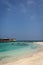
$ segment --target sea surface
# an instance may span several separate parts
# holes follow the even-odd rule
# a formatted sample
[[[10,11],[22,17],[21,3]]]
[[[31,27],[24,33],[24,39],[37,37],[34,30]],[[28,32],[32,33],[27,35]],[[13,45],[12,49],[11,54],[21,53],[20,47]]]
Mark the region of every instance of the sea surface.
[[[1,43],[0,41],[0,61],[4,60],[2,59],[14,58],[12,59],[19,57],[23,55],[32,53],[36,52],[39,48],[39,45],[38,44],[34,44],[34,42],[13,42]]]

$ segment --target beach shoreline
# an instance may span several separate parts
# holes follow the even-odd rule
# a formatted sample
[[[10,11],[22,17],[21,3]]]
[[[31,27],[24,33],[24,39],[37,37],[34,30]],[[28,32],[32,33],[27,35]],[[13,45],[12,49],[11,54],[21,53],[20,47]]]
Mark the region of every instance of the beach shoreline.
[[[33,42],[36,44],[43,45],[43,42]]]
[[[43,65],[43,42],[34,42],[35,44],[39,44],[40,46],[38,51],[34,53],[29,55],[29,54],[16,60],[13,60],[7,63],[3,64],[0,65]]]

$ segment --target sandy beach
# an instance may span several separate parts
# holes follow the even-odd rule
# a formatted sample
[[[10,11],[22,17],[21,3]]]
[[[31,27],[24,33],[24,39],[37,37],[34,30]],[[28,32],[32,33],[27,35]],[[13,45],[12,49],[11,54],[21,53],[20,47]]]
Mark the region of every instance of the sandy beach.
[[[35,44],[40,44],[42,47],[42,48],[39,48],[41,49],[37,52],[31,55],[29,56],[31,57],[27,56],[23,58],[21,58],[16,61],[12,61],[8,63],[4,64],[1,65],[43,65],[43,47],[43,42],[35,42]],[[41,52],[41,50],[42,50],[42,51]]]
[[[35,42],[35,44],[38,44],[43,45],[43,42]]]

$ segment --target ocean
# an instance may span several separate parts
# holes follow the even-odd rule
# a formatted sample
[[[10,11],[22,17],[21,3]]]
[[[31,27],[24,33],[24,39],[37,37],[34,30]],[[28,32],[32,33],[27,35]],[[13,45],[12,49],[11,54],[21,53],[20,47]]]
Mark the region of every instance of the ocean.
[[[13,42],[1,43],[0,41],[0,61],[2,61],[6,59],[15,59],[21,56],[32,53],[37,52],[38,48],[39,50],[39,45],[38,44],[34,44],[34,42]]]

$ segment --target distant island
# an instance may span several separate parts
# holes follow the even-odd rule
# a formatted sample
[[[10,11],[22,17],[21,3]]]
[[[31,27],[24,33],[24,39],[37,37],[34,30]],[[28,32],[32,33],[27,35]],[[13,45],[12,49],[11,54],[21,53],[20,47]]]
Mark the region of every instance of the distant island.
[[[14,38],[12,39],[0,39],[0,42],[15,42],[17,40]]]

